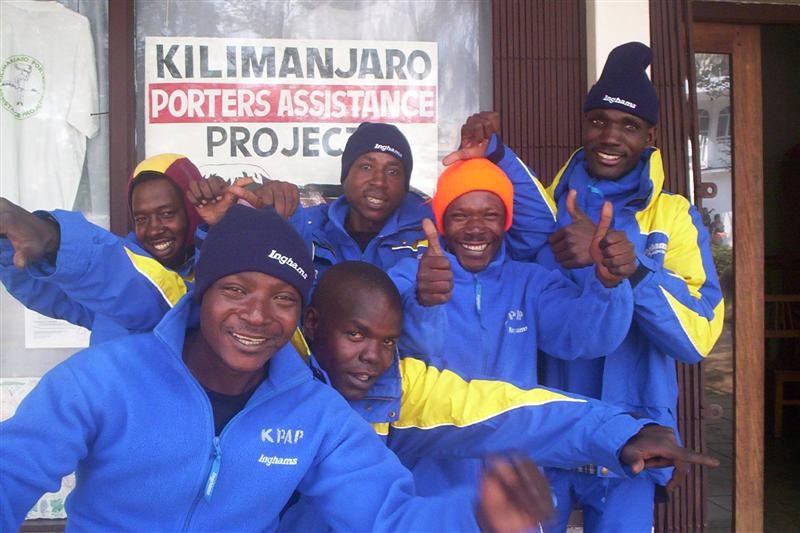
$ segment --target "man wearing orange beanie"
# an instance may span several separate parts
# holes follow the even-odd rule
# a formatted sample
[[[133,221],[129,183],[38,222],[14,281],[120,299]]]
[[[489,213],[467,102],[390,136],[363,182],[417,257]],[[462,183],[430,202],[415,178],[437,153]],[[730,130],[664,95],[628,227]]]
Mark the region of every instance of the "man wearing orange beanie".
[[[520,387],[531,387],[537,384],[537,349],[578,357],[590,352],[615,349],[627,333],[632,315],[631,285],[624,279],[636,269],[632,245],[626,239],[604,240],[612,214],[610,204],[604,211],[604,221],[599,224],[591,248],[597,264],[596,275],[587,278],[583,286],[576,285],[560,272],[547,270],[534,263],[515,261],[507,256],[503,238],[513,219],[513,187],[502,170],[486,159],[479,158],[458,162],[448,167],[440,176],[432,203],[436,227],[428,220],[424,224],[431,245],[420,260],[402,260],[389,273],[402,294],[405,315],[399,353],[420,354],[432,366],[449,369],[468,378],[494,378],[506,380]],[[433,494],[447,487],[474,482],[480,466],[475,461],[426,458],[413,465],[419,489]]]

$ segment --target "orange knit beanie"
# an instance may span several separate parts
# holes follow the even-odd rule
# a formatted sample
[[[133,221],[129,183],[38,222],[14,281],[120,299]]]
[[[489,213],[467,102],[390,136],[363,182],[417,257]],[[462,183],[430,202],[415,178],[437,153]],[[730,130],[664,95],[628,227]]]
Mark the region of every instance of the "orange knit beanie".
[[[455,200],[463,194],[474,191],[487,191],[495,194],[500,198],[506,209],[505,228],[506,232],[512,225],[513,204],[513,186],[506,174],[497,166],[485,158],[475,158],[457,162],[447,167],[439,177],[436,190],[431,205],[439,232],[444,233],[443,216],[448,206]]]

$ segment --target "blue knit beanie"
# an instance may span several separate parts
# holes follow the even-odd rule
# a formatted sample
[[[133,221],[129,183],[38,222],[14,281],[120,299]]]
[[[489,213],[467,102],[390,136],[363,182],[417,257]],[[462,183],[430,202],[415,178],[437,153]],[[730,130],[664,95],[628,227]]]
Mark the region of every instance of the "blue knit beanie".
[[[286,282],[298,291],[305,304],[315,276],[314,267],[305,243],[292,226],[271,207],[256,209],[240,205],[233,205],[216,225],[212,226],[200,250],[200,256],[196,264],[194,298],[201,303],[203,294],[214,282],[223,277],[240,272],[261,272]]]
[[[584,112],[599,108],[607,108],[616,109],[639,117],[654,125],[658,122],[659,103],[655,88],[646,73],[646,68],[651,64],[652,52],[649,47],[639,42],[630,42],[617,47],[610,52],[600,78],[589,91],[584,106]]]
[[[413,165],[413,159],[410,147],[406,138],[396,126],[390,124],[363,122],[355,131],[348,140],[341,158],[341,181],[343,182],[356,159],[365,153],[374,152],[382,152],[395,156],[404,166],[406,191],[409,189],[411,172]]]

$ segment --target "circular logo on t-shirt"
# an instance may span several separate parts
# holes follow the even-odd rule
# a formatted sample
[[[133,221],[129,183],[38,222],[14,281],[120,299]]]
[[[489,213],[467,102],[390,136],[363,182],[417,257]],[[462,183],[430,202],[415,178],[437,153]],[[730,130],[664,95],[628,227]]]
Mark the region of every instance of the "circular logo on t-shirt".
[[[0,99],[4,108],[18,119],[25,119],[35,114],[41,108],[45,87],[45,79],[44,68],[40,62],[31,56],[23,55],[14,55],[5,60],[0,68]]]

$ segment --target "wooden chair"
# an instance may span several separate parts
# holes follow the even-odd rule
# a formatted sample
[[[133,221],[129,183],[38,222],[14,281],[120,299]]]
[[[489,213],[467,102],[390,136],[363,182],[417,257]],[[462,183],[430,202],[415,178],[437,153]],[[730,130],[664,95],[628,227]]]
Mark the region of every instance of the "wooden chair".
[[[765,295],[765,339],[800,339],[800,294],[776,294],[772,295]],[[785,384],[790,383],[796,383],[800,385],[800,370],[775,368],[775,389],[774,424],[773,433],[776,438],[782,436],[783,422],[783,408],[788,405],[800,406],[800,399],[787,399],[785,395]],[[798,357],[798,352],[796,344],[792,348],[794,352],[789,357]],[[800,365],[800,360],[794,363]]]

